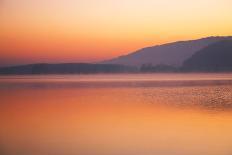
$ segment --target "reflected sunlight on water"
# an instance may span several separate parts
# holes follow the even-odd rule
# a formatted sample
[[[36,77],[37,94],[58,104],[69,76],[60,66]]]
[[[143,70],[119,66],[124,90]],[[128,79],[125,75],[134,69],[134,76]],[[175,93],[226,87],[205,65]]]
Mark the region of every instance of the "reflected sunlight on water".
[[[147,74],[143,75],[139,74],[125,74],[121,75],[92,75],[70,76],[36,76],[0,77],[0,119],[1,123],[0,136],[0,148],[2,154],[11,155],[78,155],[139,155],[143,154],[170,155],[228,155],[232,154],[232,112],[232,74]]]

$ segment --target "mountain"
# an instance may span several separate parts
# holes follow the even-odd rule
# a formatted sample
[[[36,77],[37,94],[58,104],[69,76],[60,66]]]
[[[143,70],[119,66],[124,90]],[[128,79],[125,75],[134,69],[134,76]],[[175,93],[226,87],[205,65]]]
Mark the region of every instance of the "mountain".
[[[180,67],[186,59],[190,58],[193,54],[207,46],[216,42],[224,40],[232,40],[232,36],[228,37],[211,37],[199,39],[198,40],[182,41],[160,45],[144,48],[130,54],[101,62],[99,63],[108,64],[117,64],[140,67],[145,64],[150,64],[154,66],[159,65],[165,65],[177,67]]]
[[[210,45],[201,50],[196,53],[191,57],[184,62],[183,65],[182,69],[186,71],[207,71],[211,72],[224,71],[232,71],[232,40],[225,40]]]
[[[65,63],[61,64],[34,64],[17,66],[7,67],[0,68],[0,74],[4,74],[2,75],[9,74],[79,74],[98,73],[112,73],[131,72],[136,71],[136,68],[124,66],[123,65],[107,64],[96,64],[78,63]]]
[[[85,63],[73,63],[51,64],[33,64],[0,68],[0,74],[4,75],[7,74],[78,74],[101,73],[112,73],[135,72],[160,72],[201,71],[211,72],[226,71],[232,71],[232,37],[210,37],[196,40],[176,42],[152,47],[145,48],[133,53],[110,60],[95,64]]]

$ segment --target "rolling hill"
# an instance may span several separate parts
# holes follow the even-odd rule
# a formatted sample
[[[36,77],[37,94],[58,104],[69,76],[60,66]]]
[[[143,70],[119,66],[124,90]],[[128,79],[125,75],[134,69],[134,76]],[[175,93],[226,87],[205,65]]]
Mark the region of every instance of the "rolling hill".
[[[228,37],[211,37],[199,39],[198,40],[182,41],[171,43],[144,48],[130,54],[123,56],[100,62],[100,63],[107,64],[117,64],[140,67],[145,64],[150,64],[154,66],[159,65],[167,65],[176,67],[180,67],[186,59],[190,58],[193,54],[201,50],[211,44],[224,40],[232,40],[232,36]]]

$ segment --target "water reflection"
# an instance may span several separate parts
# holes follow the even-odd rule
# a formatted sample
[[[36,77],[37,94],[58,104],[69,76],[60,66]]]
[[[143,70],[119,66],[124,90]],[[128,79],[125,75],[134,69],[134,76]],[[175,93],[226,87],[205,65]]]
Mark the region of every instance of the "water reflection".
[[[76,154],[93,155],[129,155],[152,154],[179,155],[184,154],[193,155],[197,154],[202,155],[208,154],[213,155],[228,155],[232,153],[231,145],[232,143],[232,118],[231,109],[232,93],[231,74],[225,74],[212,77],[208,75],[191,75],[186,77],[182,75],[182,81],[178,75],[170,75],[173,79],[162,80],[164,76],[146,75],[140,75],[136,78],[132,75],[124,75],[110,76],[107,80],[106,76],[99,75],[95,76],[87,76],[77,80],[76,77],[61,78],[57,77],[42,78],[30,77],[26,78],[0,79],[0,96],[1,100],[0,109],[0,119],[1,123],[0,134],[1,138],[0,142],[2,149],[5,154],[20,154],[29,155],[33,154],[44,155],[72,155]]]

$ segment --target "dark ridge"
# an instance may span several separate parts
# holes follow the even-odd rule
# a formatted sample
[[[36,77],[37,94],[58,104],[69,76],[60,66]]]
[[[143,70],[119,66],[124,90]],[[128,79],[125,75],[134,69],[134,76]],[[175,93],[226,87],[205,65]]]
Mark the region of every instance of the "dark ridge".
[[[79,63],[73,63],[53,64],[48,64],[42,63],[44,64],[33,64],[17,66],[7,67],[0,68],[0,74],[4,75],[5,74],[17,74],[21,75],[26,74],[82,74],[101,73],[115,73],[128,72],[132,72],[136,71],[136,68],[132,67],[125,66],[121,65],[109,64],[99,64]]]
[[[223,72],[232,71],[232,40],[225,40],[210,45],[203,49],[197,52],[191,57],[184,62],[182,68],[183,71],[198,71],[217,72]]]

